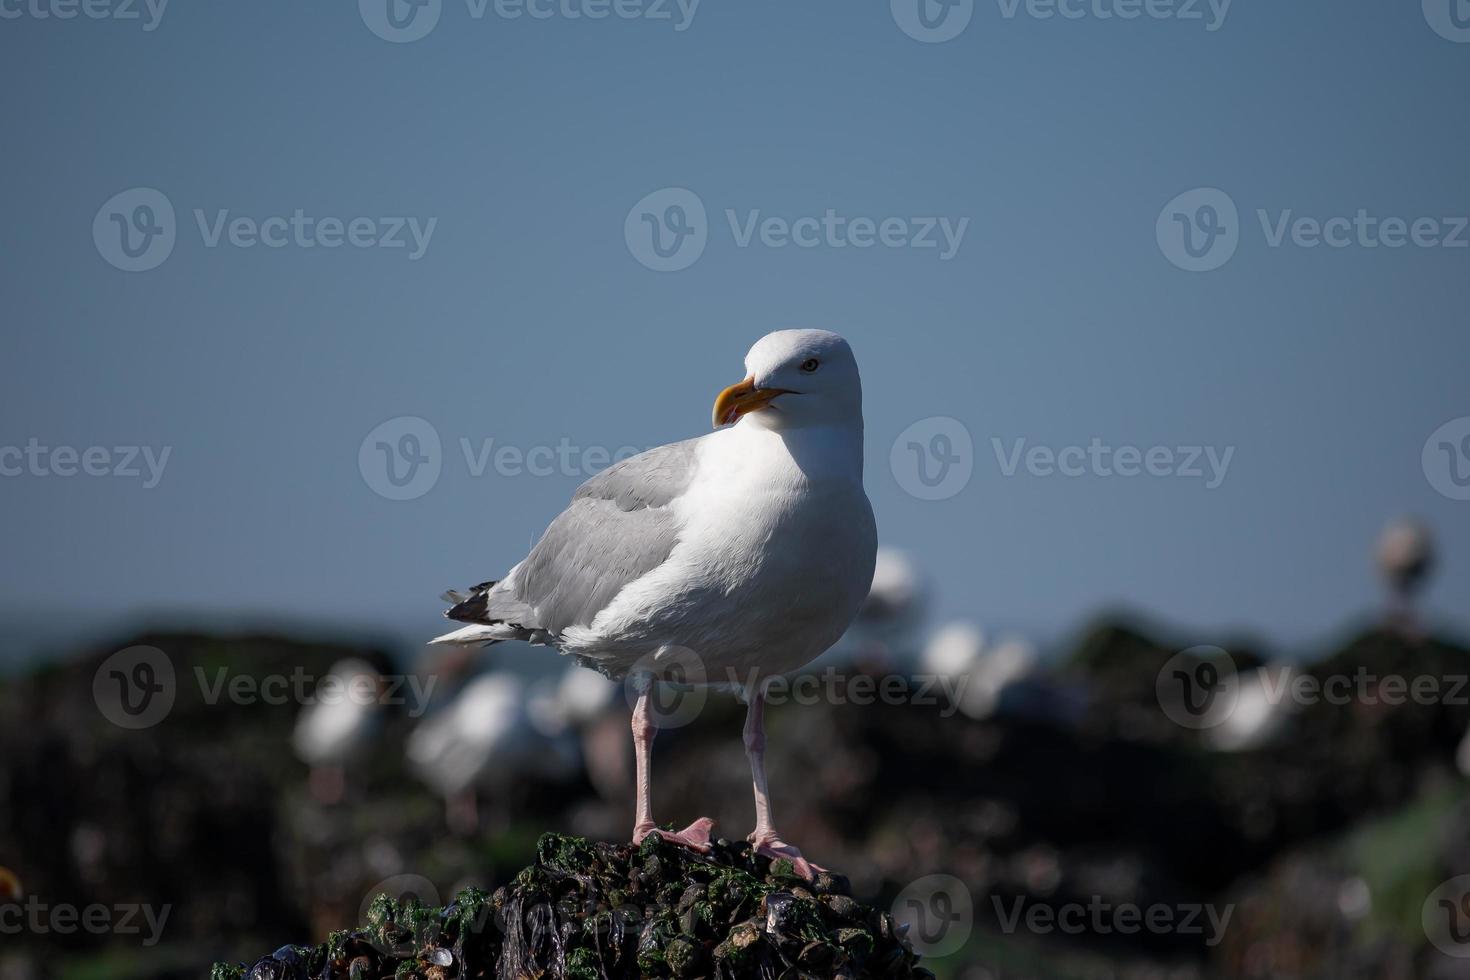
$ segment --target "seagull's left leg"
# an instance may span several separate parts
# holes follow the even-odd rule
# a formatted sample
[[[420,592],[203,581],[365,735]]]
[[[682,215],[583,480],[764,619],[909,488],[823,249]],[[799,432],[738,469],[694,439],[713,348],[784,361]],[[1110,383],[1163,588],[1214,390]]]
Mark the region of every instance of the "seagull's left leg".
[[[765,696],[763,688],[757,687],[749,693],[744,741],[752,772],[757,822],[756,827],[748,839],[754,846],[756,852],[773,860],[786,859],[791,860],[795,873],[812,880],[816,872],[826,870],[805,859],[798,849],[782,840],[773,826],[764,761],[765,746],[764,719]]]

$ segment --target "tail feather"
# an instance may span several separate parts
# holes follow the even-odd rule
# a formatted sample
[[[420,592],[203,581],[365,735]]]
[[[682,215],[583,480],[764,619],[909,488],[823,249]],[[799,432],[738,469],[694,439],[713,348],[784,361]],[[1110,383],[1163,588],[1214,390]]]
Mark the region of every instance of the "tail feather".
[[[488,594],[496,581],[487,581],[472,587],[467,594],[454,590],[446,591],[441,598],[453,604],[444,614],[447,618],[470,623],[489,623]]]
[[[448,645],[481,646],[492,644],[508,638],[506,626],[495,624],[472,624],[435,637],[428,642],[433,645]]]
[[[446,617],[469,625],[452,631],[430,641],[435,644],[481,645],[512,639],[524,640],[533,644],[553,643],[552,635],[535,624],[534,611],[520,601],[504,596],[495,596],[493,612],[491,608],[492,591],[497,581],[486,581],[466,591],[448,590],[441,597],[453,605],[443,613]]]

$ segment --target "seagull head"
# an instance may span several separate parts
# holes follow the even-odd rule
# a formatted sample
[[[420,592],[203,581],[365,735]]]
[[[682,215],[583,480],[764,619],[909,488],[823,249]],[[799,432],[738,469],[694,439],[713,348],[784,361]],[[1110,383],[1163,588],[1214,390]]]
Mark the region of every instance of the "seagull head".
[[[715,428],[736,422],[749,414],[752,423],[777,429],[817,425],[862,426],[861,385],[857,365],[850,347],[840,335],[824,330],[776,330],[757,341],[745,358],[746,378],[720,392],[713,407],[712,420]]]

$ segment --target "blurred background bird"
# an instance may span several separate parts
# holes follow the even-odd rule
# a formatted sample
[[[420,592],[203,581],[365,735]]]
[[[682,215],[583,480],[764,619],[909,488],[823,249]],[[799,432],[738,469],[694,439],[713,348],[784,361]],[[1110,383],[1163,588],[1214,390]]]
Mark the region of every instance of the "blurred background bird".
[[[1436,555],[1432,534],[1424,522],[1412,517],[1401,517],[1387,524],[1378,538],[1375,555],[1379,571],[1388,589],[1387,621],[1391,627],[1399,630],[1409,637],[1424,636],[1424,627],[1417,609],[1415,599],[1425,586],[1435,567]]]
[[[534,712],[530,686],[522,677],[503,671],[491,671],[472,677],[450,701],[424,718],[408,737],[405,751],[412,771],[445,800],[446,824],[455,833],[468,836],[480,829],[478,794],[481,790],[500,791],[533,771],[540,777],[562,777],[576,770],[576,758],[562,738],[561,724],[552,711]]]
[[[342,802],[347,790],[348,767],[365,753],[380,729],[383,681],[377,669],[361,659],[343,659],[334,664],[328,676],[317,688],[314,701],[303,709],[296,724],[292,743],[298,757],[309,766],[308,789],[317,802],[327,805]]]

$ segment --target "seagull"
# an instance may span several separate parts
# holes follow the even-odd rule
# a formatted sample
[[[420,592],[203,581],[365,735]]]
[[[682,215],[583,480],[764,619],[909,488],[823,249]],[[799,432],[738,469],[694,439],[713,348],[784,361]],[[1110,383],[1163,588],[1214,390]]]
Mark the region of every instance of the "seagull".
[[[557,739],[558,732],[545,730],[532,718],[534,702],[523,679],[505,672],[489,672],[472,678],[449,704],[424,719],[411,733],[406,744],[406,756],[415,773],[446,800],[446,822],[455,833],[468,836],[480,824],[477,789],[486,784],[499,789],[510,779],[533,771],[544,778],[562,779],[573,774],[574,762]]]
[[[346,784],[345,768],[367,748],[376,733],[381,712],[384,683],[377,669],[359,658],[346,658],[332,665],[328,681],[318,692],[318,699],[300,714],[293,736],[293,746],[299,758],[310,766],[308,785],[315,799],[325,804],[339,803],[345,794]],[[335,689],[335,696],[326,695]]]
[[[1240,676],[1235,705],[1220,725],[1205,730],[1206,742],[1218,751],[1235,752],[1257,749],[1272,743],[1283,731],[1294,707],[1290,699],[1283,696],[1293,682],[1296,671],[1288,665],[1272,665],[1259,668]]]
[[[986,637],[979,626],[967,620],[955,620],[944,625],[932,635],[926,643],[920,656],[919,666],[922,672],[943,677],[957,677],[969,674],[980,660],[986,650]]]
[[[1389,624],[1411,638],[1419,637],[1420,629],[1413,601],[1415,593],[1421,590],[1433,571],[1436,558],[1433,537],[1427,526],[1415,518],[1407,517],[1393,520],[1383,529],[1377,542],[1375,556],[1379,570],[1390,590]]]
[[[956,689],[959,710],[971,719],[982,720],[996,714],[1008,689],[1031,678],[1037,671],[1037,655],[1033,646],[1023,638],[1013,636],[1004,638],[993,646],[988,645],[985,635],[979,626],[965,619],[948,623],[935,632],[924,647],[920,662],[922,672],[945,678],[962,679],[962,685]]]
[[[817,658],[843,635],[864,601],[873,578],[877,539],[873,514],[862,484],[863,430],[860,377],[853,353],[842,336],[822,330],[782,330],[761,337],[745,357],[745,379],[720,391],[713,408],[714,432],[631,456],[585,482],[526,557],[498,580],[446,595],[448,618],[468,624],[430,642],[478,646],[513,639],[551,646],[630,688],[636,775],[635,845],[652,832],[699,852],[709,852],[713,821],[704,816],[679,833],[659,829],[652,818],[650,750],[657,729],[649,694],[658,681],[736,689],[747,704],[744,740],[753,781],[757,825],[748,838],[758,855],[789,860],[797,873],[809,878],[819,869],[779,835],[773,822],[765,766],[764,706],[767,684]]]

